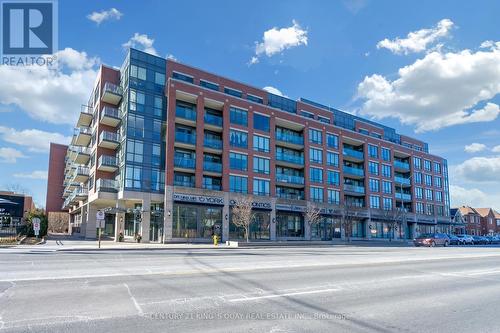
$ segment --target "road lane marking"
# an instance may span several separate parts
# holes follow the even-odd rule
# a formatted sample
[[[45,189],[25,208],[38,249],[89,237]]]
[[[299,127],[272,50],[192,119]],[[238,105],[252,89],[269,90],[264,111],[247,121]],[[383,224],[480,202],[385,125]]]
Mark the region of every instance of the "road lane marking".
[[[143,311],[141,307],[133,295],[127,283],[123,283],[123,284],[127,290],[128,293],[130,298],[138,312],[139,317],[144,315]]]
[[[264,295],[260,296],[246,297],[234,299],[229,300],[229,302],[240,302],[257,300],[262,299],[276,298],[283,297],[295,296],[311,294],[326,293],[331,292],[335,292],[341,290],[338,288],[327,288],[329,289],[313,290],[307,291],[293,292],[278,294]]]

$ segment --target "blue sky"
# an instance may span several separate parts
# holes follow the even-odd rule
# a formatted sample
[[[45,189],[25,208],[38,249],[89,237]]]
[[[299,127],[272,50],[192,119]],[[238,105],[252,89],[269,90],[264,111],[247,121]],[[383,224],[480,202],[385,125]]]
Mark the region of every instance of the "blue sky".
[[[120,66],[125,55],[124,43],[154,52],[163,57],[172,56],[178,60],[259,87],[273,87],[294,99],[303,97],[378,120],[406,134],[428,142],[431,152],[449,159],[452,203],[500,207],[500,121],[498,115],[500,83],[500,32],[496,16],[500,9],[500,3],[495,1],[458,2],[454,1],[373,1],[367,0],[315,1],[313,7],[310,1],[187,1],[177,2],[155,1],[79,1],[59,0],[59,67],[52,71],[0,67],[0,74],[4,79],[0,89],[0,157],[0,188],[18,185],[33,194],[37,203],[44,206],[49,140],[65,143],[72,134],[74,122],[82,104],[88,99],[97,67],[101,63]]]

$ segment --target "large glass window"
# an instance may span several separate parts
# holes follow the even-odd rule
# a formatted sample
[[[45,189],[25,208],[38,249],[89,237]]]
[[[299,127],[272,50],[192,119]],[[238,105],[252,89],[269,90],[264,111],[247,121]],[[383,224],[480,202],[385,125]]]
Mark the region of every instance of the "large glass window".
[[[160,166],[162,161],[161,160],[161,146],[158,144],[153,144],[152,147],[152,157],[151,161],[152,165],[156,166]]]
[[[371,161],[369,163],[369,173],[373,175],[379,175],[379,163]]]
[[[137,166],[128,165],[126,168],[125,177],[125,187],[129,188],[140,189],[141,189],[142,177],[142,168]]]
[[[431,161],[429,160],[424,160],[424,167],[425,171],[431,171]]]
[[[419,187],[415,187],[415,197],[418,199],[423,199],[423,188]]]
[[[392,192],[392,182],[388,181],[382,181],[383,187],[383,192],[386,194],[391,194]]]
[[[140,112],[144,111],[145,98],[145,94],[142,92],[137,91],[133,89],[130,89],[130,100],[129,107],[130,111],[136,111]]]
[[[368,144],[368,153],[370,157],[374,158],[378,158],[378,147],[374,145]]]
[[[253,134],[253,149],[256,151],[264,152],[268,153],[270,150],[270,142],[269,138]]]
[[[425,185],[428,186],[432,186],[432,176],[427,174],[425,174]]]
[[[265,196],[269,196],[270,192],[270,182],[269,180],[259,179],[254,179],[253,182],[253,194],[256,195]]]
[[[243,193],[245,194],[248,193],[248,181],[247,177],[238,176],[232,175],[231,174],[229,178],[230,186],[230,192]]]
[[[248,114],[247,110],[245,110],[233,107],[230,107],[230,122],[233,124],[237,124],[243,126],[248,126]]]
[[[268,174],[270,173],[270,161],[268,158],[264,158],[256,156],[254,156],[253,159],[253,170],[255,173]]]
[[[302,214],[298,214],[290,213],[279,212],[276,217],[277,221],[277,237],[304,237],[304,222]]]
[[[340,204],[340,192],[336,190],[328,189],[327,192],[328,198],[328,203],[331,204],[336,204],[336,205]]]
[[[315,187],[310,187],[310,200],[317,202],[323,202],[323,188]]]
[[[369,187],[371,192],[379,192],[380,190],[380,181],[378,179],[374,179],[370,178],[369,181]]]
[[[253,220],[249,228],[249,239],[258,240],[270,240],[270,213],[266,211],[253,211]],[[232,222],[232,218],[230,218],[229,229],[229,235],[230,239],[245,239],[245,231],[243,227],[238,227]],[[229,215],[232,216],[232,214]]]
[[[256,113],[254,113],[253,116],[253,125],[254,129],[260,130],[265,132],[269,132],[270,130],[270,120],[268,116],[263,115]]]
[[[323,181],[323,170],[318,168],[310,167],[310,180],[311,182],[322,183]]]
[[[140,67],[135,65],[131,65],[130,68],[130,76],[141,80],[146,80],[146,68]]]
[[[380,197],[378,196],[371,195],[370,198],[370,208],[376,209],[380,209]]]
[[[336,149],[338,149],[338,136],[330,133],[328,133],[326,134],[327,142],[328,147]]]
[[[392,198],[390,198],[384,197],[383,200],[383,209],[386,210],[392,210],[393,206],[393,202]]]
[[[311,148],[309,150],[309,156],[310,162],[319,163],[321,164],[322,163],[323,151],[319,149]]]
[[[247,171],[247,155],[233,152],[230,152],[230,169],[236,170]]]
[[[327,181],[329,185],[338,186],[339,186],[340,180],[340,175],[338,171],[331,170],[327,170]]]
[[[382,164],[382,176],[388,178],[392,177],[392,167],[389,165]]]
[[[390,161],[391,159],[391,154],[390,149],[382,147],[381,150],[381,156],[384,161]]]
[[[143,142],[135,140],[129,140],[131,139],[127,140],[127,161],[131,162],[142,163],[143,161]]]
[[[235,130],[231,129],[230,132],[230,145],[234,147],[248,148],[248,144],[247,140],[249,135],[245,132]]]
[[[338,167],[339,165],[339,154],[331,152],[327,152],[327,164],[330,166]]]
[[[309,142],[318,144],[322,144],[322,133],[320,130],[316,130],[311,128],[310,130],[309,128]]]

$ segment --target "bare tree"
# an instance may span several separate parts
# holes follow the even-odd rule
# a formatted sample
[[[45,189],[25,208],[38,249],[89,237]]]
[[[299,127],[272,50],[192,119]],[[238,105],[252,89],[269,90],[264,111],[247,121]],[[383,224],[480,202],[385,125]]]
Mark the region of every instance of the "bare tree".
[[[48,228],[49,232],[63,233],[67,233],[69,229],[69,214],[65,212],[49,212],[48,215]]]
[[[352,204],[353,203],[349,201],[345,202],[341,210],[341,226],[344,231],[344,235],[347,240],[347,242],[351,242],[352,227],[354,223],[354,222],[358,220],[359,214],[360,212],[358,208]]]
[[[321,220],[321,213],[320,215],[321,210],[317,205],[311,202],[308,202],[305,210],[303,213],[305,219],[308,224],[309,224],[310,228],[309,237],[311,241],[312,238],[311,227],[316,224],[318,224]]]
[[[394,237],[394,232],[396,229],[396,227],[402,228],[402,223],[401,219],[402,215],[402,211],[399,207],[395,209],[393,208],[389,210],[383,210],[383,217],[385,222],[387,223],[389,231],[389,242],[390,240],[391,242]]]
[[[249,197],[240,197],[234,201],[234,204],[232,210],[232,222],[235,226],[239,227],[244,228],[246,241],[248,244],[249,240],[249,232],[250,226],[254,219],[254,214],[252,211],[252,199]]]

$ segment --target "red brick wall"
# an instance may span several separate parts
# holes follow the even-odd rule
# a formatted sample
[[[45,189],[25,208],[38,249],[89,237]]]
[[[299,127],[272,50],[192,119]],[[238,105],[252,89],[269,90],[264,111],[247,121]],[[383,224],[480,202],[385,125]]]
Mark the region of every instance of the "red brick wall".
[[[61,208],[64,202],[63,195],[64,188],[63,184],[64,180],[65,158],[68,146],[54,143],[50,143],[49,163],[48,176],[47,188],[46,203],[45,207],[47,212],[59,212],[63,210]]]

